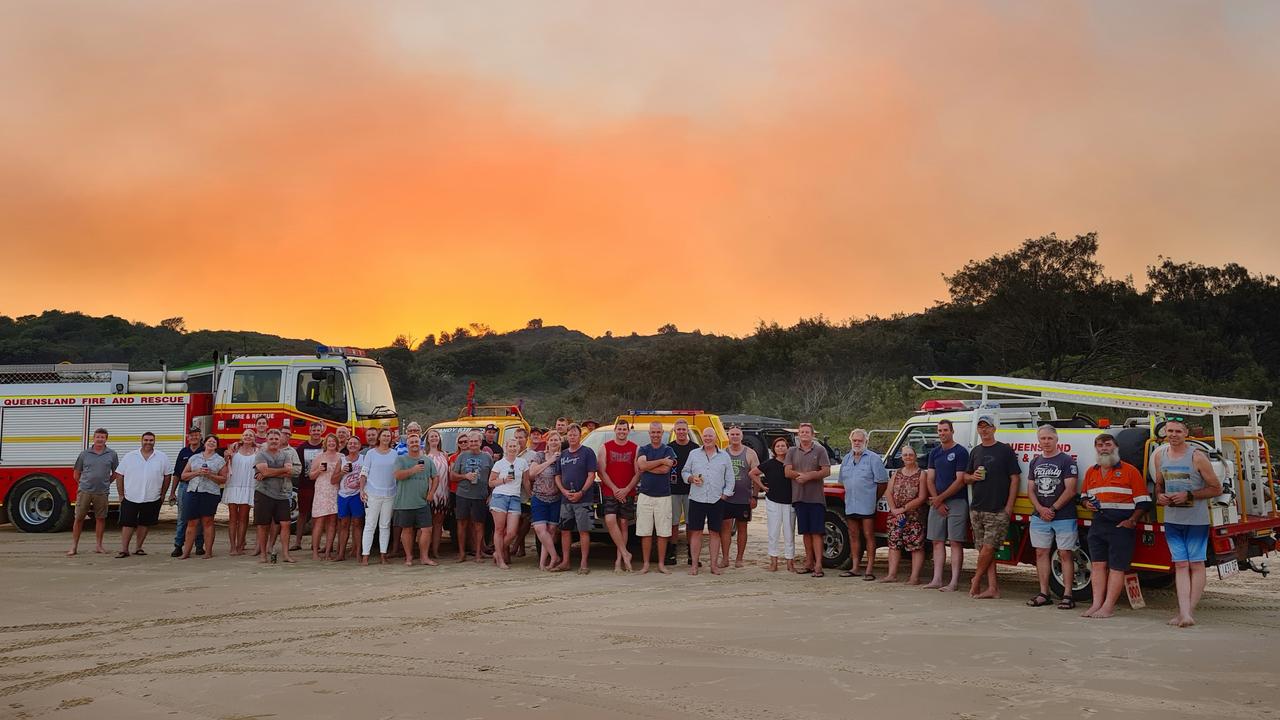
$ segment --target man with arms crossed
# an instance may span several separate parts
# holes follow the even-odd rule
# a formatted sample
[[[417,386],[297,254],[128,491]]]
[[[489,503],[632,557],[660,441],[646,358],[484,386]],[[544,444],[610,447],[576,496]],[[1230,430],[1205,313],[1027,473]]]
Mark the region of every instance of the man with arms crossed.
[[[272,531],[277,527],[284,561],[289,564],[296,561],[289,555],[290,523],[290,500],[295,469],[292,454],[282,448],[282,432],[274,428],[268,431],[266,446],[258,450],[254,460],[257,473],[254,498],[254,521],[257,528],[257,542],[260,553],[260,563],[267,563],[274,552],[276,534]]]
[[[826,479],[830,474],[830,459],[825,448],[814,442],[813,424],[805,422],[798,426],[798,444],[788,450],[784,463],[785,475],[793,481],[793,507],[797,524],[797,531],[801,534],[805,551],[805,560],[797,571],[801,574],[812,573],[814,577],[823,577],[823,541],[825,533],[825,498],[823,488]]]
[[[636,460],[636,469],[639,474],[639,492],[636,502],[636,533],[641,538],[642,558],[641,574],[649,573],[649,559],[653,535],[658,534],[656,559],[659,573],[668,574],[665,562],[668,541],[671,536],[671,489],[670,474],[676,463],[675,450],[662,443],[664,431],[661,422],[651,422],[649,428],[650,443],[638,449]]]
[[[934,574],[931,582],[923,587],[948,592],[957,590],[963,562],[963,544],[967,540],[969,514],[967,489],[961,474],[969,462],[968,450],[954,441],[954,427],[951,420],[943,419],[936,424],[940,443],[930,451],[926,476],[926,485],[930,504],[927,521],[926,538],[933,543]],[[951,582],[943,585],[943,571],[947,556],[946,549],[950,545]]]
[[[94,516],[96,545],[94,553],[105,554],[104,537],[108,512],[109,487],[119,463],[116,452],[107,447],[108,431],[102,427],[94,431],[92,445],[79,454],[73,467],[73,477],[78,486],[76,499],[71,548],[66,554],[72,556],[76,555],[85,517],[91,512]]]
[[[980,548],[976,572],[971,583],[970,596],[976,599],[999,598],[999,590],[996,573],[995,550],[1003,544],[1021,479],[1021,470],[1016,455],[1008,444],[995,440],[997,421],[994,414],[981,414],[977,421],[977,429],[981,442],[971,450],[969,466],[964,476],[965,482],[973,487],[970,513],[974,542]],[[987,590],[981,591],[981,582],[985,576],[988,582]]]

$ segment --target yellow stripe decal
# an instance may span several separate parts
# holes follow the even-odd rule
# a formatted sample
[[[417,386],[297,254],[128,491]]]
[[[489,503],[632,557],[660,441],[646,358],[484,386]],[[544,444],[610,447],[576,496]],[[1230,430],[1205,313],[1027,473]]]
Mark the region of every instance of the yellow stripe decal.
[[[1168,570],[1171,568],[1169,566],[1159,565],[1131,562],[1131,566],[1135,567],[1139,567],[1151,569],[1162,570]]]
[[[85,438],[81,435],[73,436],[69,435],[63,436],[6,436],[2,439],[4,443],[26,444],[48,443],[83,442]]]

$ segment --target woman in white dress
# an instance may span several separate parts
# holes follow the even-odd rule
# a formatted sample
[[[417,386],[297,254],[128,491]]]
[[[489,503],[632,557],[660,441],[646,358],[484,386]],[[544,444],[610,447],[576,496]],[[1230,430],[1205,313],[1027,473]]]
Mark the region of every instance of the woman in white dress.
[[[255,472],[254,460],[257,450],[255,430],[245,430],[241,440],[230,445],[226,453],[230,467],[223,495],[223,502],[228,505],[229,517],[230,555],[244,555],[250,507],[253,499]]]

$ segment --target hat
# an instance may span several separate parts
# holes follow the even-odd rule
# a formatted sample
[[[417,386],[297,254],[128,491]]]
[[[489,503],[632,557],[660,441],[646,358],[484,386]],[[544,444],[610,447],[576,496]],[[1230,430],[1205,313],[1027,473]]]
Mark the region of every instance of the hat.
[[[978,415],[976,424],[980,424],[984,422],[988,423],[992,428],[998,428],[998,422],[994,414],[986,413]]]
[[[195,426],[190,426],[187,431],[187,434],[196,433],[202,433],[201,429]]]
[[[484,429],[485,431],[489,431],[491,430],[497,432],[498,428],[495,424],[489,423],[491,424],[486,425]]]

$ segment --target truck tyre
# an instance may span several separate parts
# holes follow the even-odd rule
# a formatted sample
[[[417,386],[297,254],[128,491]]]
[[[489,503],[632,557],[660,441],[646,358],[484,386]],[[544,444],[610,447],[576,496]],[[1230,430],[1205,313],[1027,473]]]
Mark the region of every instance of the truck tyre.
[[[1175,577],[1174,572],[1163,572],[1141,571],[1136,573],[1142,587],[1150,589],[1163,589],[1168,587],[1174,583]]]
[[[1074,570],[1072,596],[1078,602],[1082,600],[1086,602],[1091,602],[1091,562],[1083,533],[1080,537],[1080,544],[1074,552]],[[1049,581],[1051,592],[1059,597],[1064,597],[1064,589],[1061,563],[1056,546],[1053,551]]]
[[[8,500],[8,512],[10,521],[23,532],[54,532],[64,530],[69,526],[71,519],[70,505],[62,485],[53,478],[43,475],[32,475],[23,479],[16,484],[10,493]]]
[[[825,530],[823,545],[823,568],[843,569],[849,566],[851,558],[850,540],[847,525],[842,513],[831,507],[827,507],[824,518]]]

